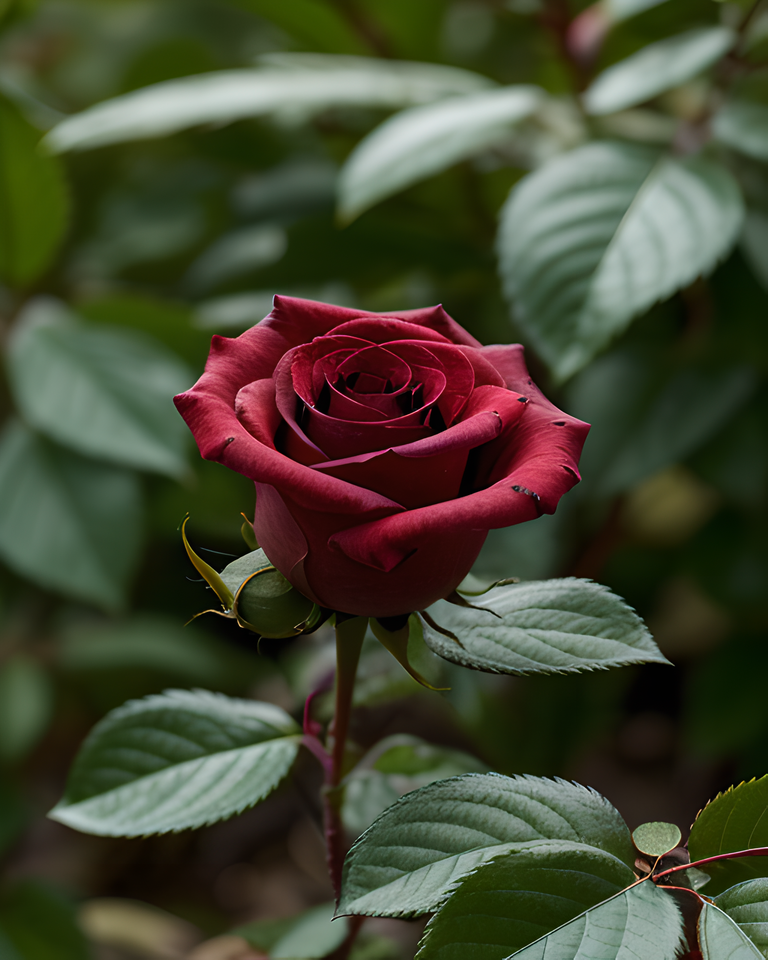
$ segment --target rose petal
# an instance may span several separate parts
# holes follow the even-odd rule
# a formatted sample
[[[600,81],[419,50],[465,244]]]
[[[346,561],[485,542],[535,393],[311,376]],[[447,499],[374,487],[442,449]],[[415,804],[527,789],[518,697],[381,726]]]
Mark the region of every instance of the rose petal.
[[[275,384],[272,378],[252,382],[241,389],[235,398],[235,413],[242,424],[254,438],[274,449],[274,437],[282,421],[275,402]]]

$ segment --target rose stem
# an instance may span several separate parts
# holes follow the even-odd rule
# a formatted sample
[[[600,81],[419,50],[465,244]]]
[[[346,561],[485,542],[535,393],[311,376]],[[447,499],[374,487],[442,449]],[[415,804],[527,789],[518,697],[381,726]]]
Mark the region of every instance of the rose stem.
[[[324,792],[325,827],[328,865],[336,899],[340,897],[343,862],[347,846],[341,816],[341,805],[343,794],[339,788],[344,772],[345,749],[350,717],[355,678],[361,649],[368,623],[367,618],[356,617],[339,621],[337,614],[336,638],[337,670],[336,674],[335,713],[329,732],[332,740],[330,768],[327,772]]]

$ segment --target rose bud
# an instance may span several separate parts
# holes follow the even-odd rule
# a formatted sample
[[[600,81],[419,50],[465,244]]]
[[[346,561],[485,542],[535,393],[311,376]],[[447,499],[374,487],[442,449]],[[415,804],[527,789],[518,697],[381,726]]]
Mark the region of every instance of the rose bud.
[[[214,336],[205,372],[194,387],[175,398],[177,406],[195,436],[202,455],[253,479],[256,483],[255,536],[272,564],[304,595],[322,607],[353,615],[388,618],[419,610],[452,593],[471,568],[490,529],[509,526],[554,511],[560,497],[579,480],[578,460],[589,426],[561,412],[543,396],[527,374],[521,345],[482,346],[438,306],[389,314],[376,314],[293,298],[275,297],[272,313],[237,339]]]

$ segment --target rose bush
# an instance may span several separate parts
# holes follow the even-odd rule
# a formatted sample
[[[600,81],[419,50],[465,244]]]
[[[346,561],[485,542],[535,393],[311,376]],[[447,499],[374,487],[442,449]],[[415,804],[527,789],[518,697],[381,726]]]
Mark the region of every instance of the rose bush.
[[[176,398],[177,407],[195,435],[201,454],[255,480],[257,493],[253,531],[273,565],[299,590],[321,606],[346,613],[385,618],[423,609],[451,592],[468,573],[490,529],[508,526],[554,511],[560,497],[579,480],[578,459],[589,427],[554,407],[530,380],[519,345],[482,346],[438,306],[390,314],[376,314],[287,297],[275,297],[272,313],[237,339],[214,336],[205,372],[196,385]]]

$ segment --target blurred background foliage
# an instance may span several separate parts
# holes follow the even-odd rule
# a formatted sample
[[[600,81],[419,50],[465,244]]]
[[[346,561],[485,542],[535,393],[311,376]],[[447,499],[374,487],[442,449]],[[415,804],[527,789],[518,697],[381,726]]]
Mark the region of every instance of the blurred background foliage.
[[[768,179],[768,9],[765,4],[646,0],[427,0],[1,0],[0,5],[0,326],[4,356],[0,450],[0,858],[0,956],[5,960],[248,956],[238,925],[312,909],[330,898],[312,793],[318,787],[311,763],[265,804],[238,819],[197,832],[131,841],[83,837],[43,818],[61,794],[67,766],[93,722],[125,700],[176,686],[198,686],[277,703],[297,715],[306,696],[333,668],[330,635],[261,643],[214,616],[183,623],[211,601],[186,560],[178,527],[188,511],[192,543],[221,565],[243,551],[240,513],[252,514],[250,482],[199,458],[169,399],[200,375],[212,331],[234,336],[266,315],[276,291],[383,312],[439,302],[482,342],[524,342],[535,381],[564,409],[594,424],[582,461],[584,480],[549,518],[491,534],[474,572],[481,578],[580,575],[607,583],[639,610],[675,668],[650,667],[577,677],[513,679],[466,673],[412,650],[418,668],[453,687],[447,696],[423,691],[373,642],[362,663],[354,736],[367,756],[348,792],[344,816],[355,833],[400,793],[436,778],[472,769],[569,777],[590,784],[616,803],[631,825],[660,818],[687,827],[701,804],[731,782],[765,773],[768,732],[766,609],[768,511]],[[589,318],[581,286],[596,236],[625,257]],[[377,957],[410,955],[418,935],[405,921],[383,921],[361,949]],[[282,927],[260,925],[246,939],[278,957]],[[553,223],[554,252],[544,250],[535,225]],[[645,226],[629,222],[638,197],[651,206]],[[653,194],[649,168],[660,173],[664,196]],[[113,99],[177,79],[131,99]]]

